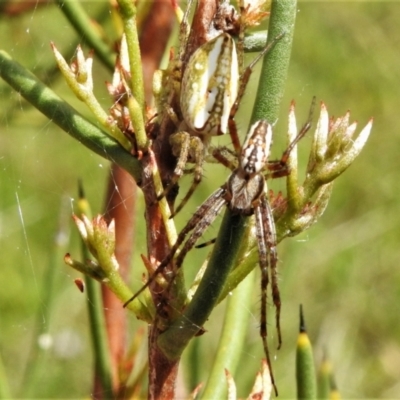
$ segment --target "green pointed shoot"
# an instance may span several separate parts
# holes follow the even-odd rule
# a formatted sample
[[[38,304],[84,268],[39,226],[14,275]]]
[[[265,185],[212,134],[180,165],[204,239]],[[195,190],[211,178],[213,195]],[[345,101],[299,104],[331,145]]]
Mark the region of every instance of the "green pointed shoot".
[[[337,387],[336,384],[332,371],[331,370],[330,379],[330,387],[329,400],[341,400],[341,396]]]
[[[93,54],[91,53],[85,58],[81,45],[77,47],[75,60],[69,65],[57,48],[53,42],[51,42],[51,47],[58,66],[66,82],[77,98],[86,104],[102,127],[128,151],[132,148],[128,140],[106,112],[97,99],[93,91],[94,87],[92,74]]]
[[[331,375],[332,369],[331,364],[327,358],[326,352],[324,354],[323,359],[318,371],[318,379],[317,377],[318,385],[318,400],[328,400],[330,393],[330,385]]]
[[[124,281],[119,272],[119,265],[114,252],[115,248],[115,222],[112,220],[108,225],[104,218],[99,215],[91,219],[82,214],[80,219],[74,215],[73,218],[83,241],[88,249],[96,261],[90,260],[86,263],[82,263],[73,259],[67,254],[64,259],[67,265],[99,281],[107,286],[123,303],[132,297],[132,291]],[[152,313],[137,299],[129,303],[127,308],[133,311],[139,320],[152,321]]]
[[[300,306],[300,330],[297,343],[296,360],[296,370],[297,392],[297,399],[306,400],[316,399],[316,384],[314,363],[312,346],[308,337],[306,330],[302,306]]]

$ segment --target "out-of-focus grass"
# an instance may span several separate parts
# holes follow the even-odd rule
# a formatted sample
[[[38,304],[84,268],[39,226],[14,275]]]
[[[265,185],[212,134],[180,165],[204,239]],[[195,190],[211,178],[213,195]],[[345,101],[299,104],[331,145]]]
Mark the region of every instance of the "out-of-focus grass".
[[[400,114],[396,108],[399,103],[399,32],[400,4],[390,2],[300,2],[289,80],[280,118],[276,125],[273,155],[278,158],[285,145],[279,138],[286,130],[286,114],[291,98],[296,100],[299,126],[305,119],[312,96],[325,101],[331,114],[339,116],[350,108],[361,129],[372,115],[375,119],[372,134],[368,144],[354,164],[336,183],[329,207],[319,223],[301,236],[284,241],[279,247],[282,308],[283,349],[278,352],[273,351],[275,372],[282,399],[295,395],[295,346],[297,334],[299,302],[303,304],[307,315],[308,331],[318,353],[325,346],[333,363],[339,388],[344,398],[394,398],[400,391],[400,326],[398,322],[400,303],[400,228],[399,176]],[[44,272],[52,251],[52,243],[63,197],[76,198],[76,179],[82,178],[93,210],[101,211],[107,165],[105,161],[91,154],[45,119],[0,82],[0,211],[1,290],[0,295],[0,348],[12,389],[16,396],[25,369],[30,366],[27,359],[37,309],[43,306]],[[91,371],[91,351],[86,318],[85,298],[73,285],[74,272],[68,270],[60,258],[57,266],[56,298],[49,317],[42,324],[48,324],[55,343],[48,356],[35,393],[40,397],[86,396],[90,391]],[[50,3],[19,18],[1,20],[0,29],[1,45],[23,64],[37,72],[51,61],[49,41],[53,40],[62,50],[78,40],[59,11]],[[248,345],[242,359],[242,367],[238,379],[243,396],[248,390],[263,353],[258,333],[259,317],[259,294],[255,292]],[[212,332],[197,339],[198,353],[202,363],[198,379],[205,379],[210,355],[222,316],[221,306],[205,328]],[[198,192],[179,217],[179,221],[185,222],[198,203],[225,180],[226,170],[210,167]],[[110,105],[102,82],[112,78],[96,63],[96,88],[106,107]],[[74,99],[63,83],[56,81],[53,88],[85,113],[83,105]],[[138,256],[145,248],[143,229],[138,229],[135,265],[141,265]],[[78,255],[77,235],[72,228],[72,240],[64,249]],[[310,139],[306,137],[299,146],[305,164]],[[276,190],[284,190],[283,179],[270,185]],[[243,116],[251,102],[249,98],[244,101]],[[132,282],[139,286],[140,274],[135,274]],[[238,117],[239,127],[244,130],[247,124]],[[271,343],[276,339],[270,321]],[[142,221],[143,210],[138,208],[138,221]],[[184,369],[189,371],[190,352]],[[93,1],[85,4],[92,13]],[[68,352],[62,352],[62,345],[67,346]],[[192,253],[192,260],[202,258]],[[11,114],[10,105],[16,105]]]

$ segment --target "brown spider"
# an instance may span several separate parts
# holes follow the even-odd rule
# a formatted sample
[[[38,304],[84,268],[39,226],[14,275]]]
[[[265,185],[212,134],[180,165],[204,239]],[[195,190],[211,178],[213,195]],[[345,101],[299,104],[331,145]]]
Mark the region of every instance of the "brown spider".
[[[213,193],[197,210],[180,233],[168,256],[161,263],[142,288],[127,302],[125,306],[148,287],[173,259],[176,253],[188,234],[191,233],[174,261],[175,275],[183,263],[185,256],[195,245],[197,241],[214,221],[225,205],[235,214],[246,216],[255,215],[256,230],[261,274],[261,295],[260,334],[272,381],[276,393],[277,393],[272,370],[267,341],[267,287],[271,281],[272,297],[276,310],[276,326],[278,337],[278,350],[281,345],[280,313],[281,303],[277,277],[277,246],[274,221],[272,212],[266,192],[266,179],[286,176],[290,173],[287,163],[290,153],[294,147],[310,128],[313,108],[315,100],[313,101],[308,120],[296,137],[283,154],[280,160],[268,161],[272,139],[272,129],[271,124],[264,120],[258,121],[252,125],[248,133],[243,146],[235,147],[239,162],[238,167],[234,169],[227,182]],[[232,163],[220,154],[217,149],[214,155],[224,164],[233,170]],[[238,135],[232,124],[231,128],[233,137]],[[172,276],[170,283],[174,281]],[[239,142],[234,140],[234,144]]]

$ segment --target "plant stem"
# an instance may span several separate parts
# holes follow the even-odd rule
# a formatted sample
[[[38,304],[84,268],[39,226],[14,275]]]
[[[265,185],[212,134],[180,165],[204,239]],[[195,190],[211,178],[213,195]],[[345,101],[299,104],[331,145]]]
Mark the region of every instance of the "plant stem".
[[[235,371],[238,365],[244,344],[250,317],[249,309],[253,300],[254,282],[254,274],[252,279],[247,279],[243,281],[231,295],[228,301],[223,328],[218,346],[218,351],[212,367],[212,370],[201,398],[205,399],[216,398],[226,398],[227,383],[225,378],[224,369],[231,371]]]
[[[220,228],[219,235],[209,262],[209,266],[206,271],[200,284],[192,300],[184,312],[182,316],[174,321],[167,331],[160,335],[158,344],[168,358],[175,359],[179,357],[191,338],[197,334],[208,318],[210,313],[216,305],[226,279],[234,263],[243,235],[243,230],[237,229],[238,225],[242,222],[243,217],[239,215],[232,215],[228,209],[225,214]],[[216,268],[210,268],[210,265],[219,267]]]
[[[59,272],[58,268],[65,252],[65,246],[69,238],[70,210],[70,204],[69,199],[64,198],[61,203],[58,228],[54,234],[52,245],[48,249],[49,258],[44,276],[41,284],[42,288],[43,298],[36,314],[36,323],[33,329],[33,342],[24,373],[23,381],[20,387],[23,391],[18,393],[20,397],[31,398],[39,395],[38,388],[38,382],[47,367],[51,349],[50,347],[43,346],[40,342],[47,337],[51,337],[50,326],[51,319],[55,306],[55,298],[57,291],[57,277]]]
[[[265,119],[273,124],[277,120],[281,101],[284,93],[291,52],[297,8],[297,2],[293,0],[273,0],[271,6],[271,12],[268,33],[268,44],[276,37],[284,32],[284,37],[278,41],[274,47],[264,58],[261,70],[260,79],[251,121],[253,123],[261,119]]]
[[[104,202],[105,206],[105,218],[108,224],[111,220],[115,219],[115,235],[116,239],[115,252],[119,267],[119,273],[126,282],[129,282],[133,250],[134,236],[137,228],[135,215],[137,191],[137,187],[131,177],[123,170],[114,164],[112,164],[108,180],[108,186]],[[127,319],[128,315],[127,310],[122,308],[120,300],[104,285],[102,287],[103,309],[107,334],[111,364],[114,392],[123,390],[124,382],[121,382],[122,377],[120,372],[125,360],[127,347],[126,338],[128,323]]]
[[[114,69],[115,61],[111,51],[108,45],[106,45],[99,35],[97,30],[95,29],[91,19],[83,7],[81,2],[68,0],[56,0],[57,4],[68,20],[78,33],[82,42],[86,40],[89,46],[94,49],[95,53],[107,68],[112,72]]]
[[[136,26],[136,12],[135,3],[130,0],[117,0],[120,8],[120,14],[122,18],[124,26],[124,31],[126,38],[128,48],[131,78],[131,87],[132,93],[144,115],[145,104],[144,93],[143,74],[142,69],[141,56]]]

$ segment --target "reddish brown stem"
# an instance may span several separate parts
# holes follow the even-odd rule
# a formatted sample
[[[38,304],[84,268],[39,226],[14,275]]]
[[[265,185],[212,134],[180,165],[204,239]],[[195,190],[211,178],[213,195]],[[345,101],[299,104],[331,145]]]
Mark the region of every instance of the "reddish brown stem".
[[[115,220],[116,230],[116,247],[115,252],[120,268],[120,273],[127,282],[128,279],[132,256],[134,235],[134,222],[137,187],[132,177],[125,171],[114,164],[112,164],[105,201],[105,218],[108,224],[113,219]],[[111,362],[113,387],[115,393],[121,389],[118,370],[124,358],[126,347],[126,338],[127,330],[126,311],[121,306],[120,300],[104,285],[102,285],[102,290],[104,310]],[[100,393],[96,389],[93,393]]]
[[[152,81],[154,72],[158,68],[174,23],[175,16],[169,0],[159,0],[154,2],[153,7],[149,14],[148,20],[144,23],[140,38],[140,42],[144,79],[146,101],[150,102],[152,95]],[[169,251],[169,244],[155,194],[151,172],[155,166],[155,158],[170,159],[170,154],[165,155],[164,151],[170,152],[169,144],[161,143],[161,146],[154,146],[155,151],[159,154],[154,155],[151,151],[143,157],[143,173],[141,185],[146,203],[145,217],[147,228],[147,242],[149,260],[163,260]],[[175,389],[179,360],[172,362],[167,360],[156,344],[160,333],[156,323],[149,327],[149,378],[148,399],[174,399]],[[165,174],[170,174],[169,170],[173,171],[174,163],[165,162]],[[160,292],[159,288],[153,288],[155,293]],[[155,304],[159,303],[155,295]]]

